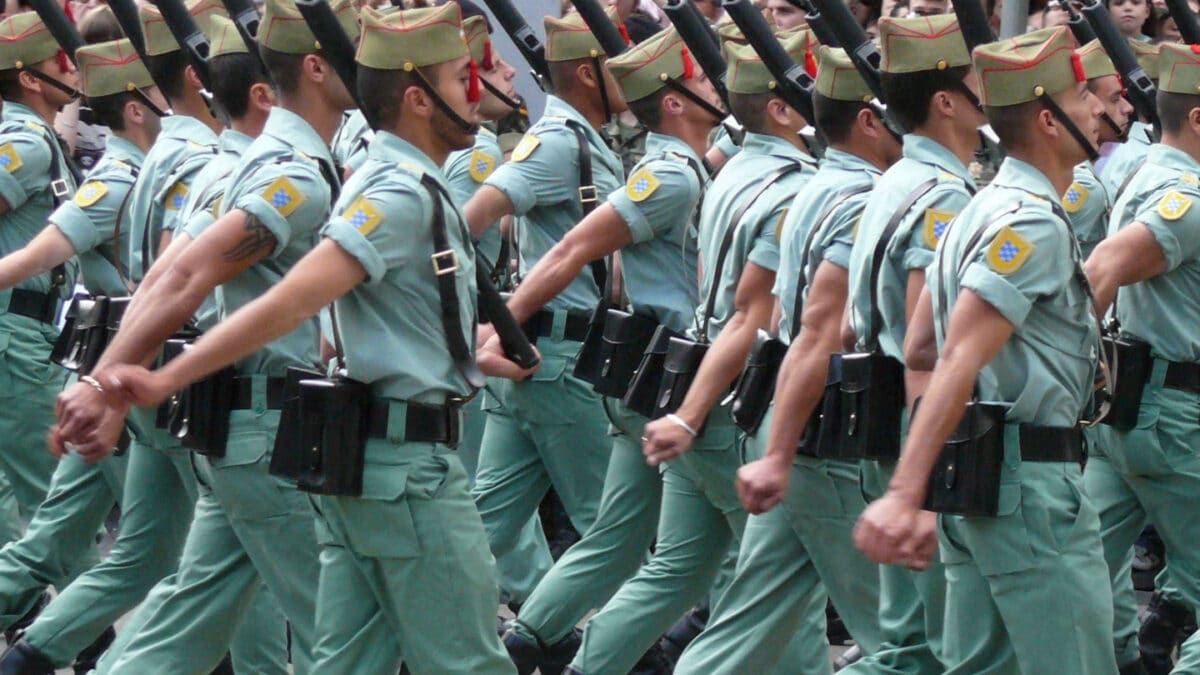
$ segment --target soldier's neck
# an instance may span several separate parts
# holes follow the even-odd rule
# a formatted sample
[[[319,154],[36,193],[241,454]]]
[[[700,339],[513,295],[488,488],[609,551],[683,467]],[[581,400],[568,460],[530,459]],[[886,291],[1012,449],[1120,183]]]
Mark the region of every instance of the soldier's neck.
[[[885,171],[890,165],[889,159],[883,152],[885,146],[876,139],[866,137],[857,131],[852,133],[850,140],[844,143],[830,143],[830,148],[852,155],[872,165],[881,171]]]
[[[1160,142],[1164,145],[1184,152],[1190,156],[1195,161],[1200,162],[1200,138],[1191,133],[1169,133],[1164,129]]]
[[[134,127],[126,122],[126,129],[118,131],[114,130],[112,132],[114,136],[132,144],[137,147],[144,153],[148,152],[155,139],[156,134],[152,135],[143,127]]]
[[[585,90],[580,87],[569,91],[564,91],[556,95],[582,115],[594,129],[598,129],[609,121],[606,117],[604,109],[599,99],[599,94],[593,90]]]
[[[980,142],[978,132],[973,132],[969,135],[963,133],[954,127],[951,120],[942,120],[941,123],[932,121],[911,131],[913,135],[925,137],[935,141],[950,150],[960,161],[964,166],[968,165],[974,157],[975,151]]]
[[[215,133],[219,133],[222,128],[221,122],[214,117],[204,99],[196,89],[185,88],[182,96],[169,99],[173,114],[181,115],[194,118],[210,128]]]
[[[305,119],[327,146],[330,144],[342,121],[344,111],[334,106],[329,105],[322,97],[310,92],[299,91],[291,95],[281,95],[279,99],[279,105],[285,109]]]
[[[31,96],[20,100],[14,100],[13,102],[26,106],[35,112],[48,126],[52,127],[59,109],[40,96]]]
[[[1078,163],[1050,144],[1033,145],[1027,148],[1010,148],[1007,155],[1014,159],[1022,161],[1041,171],[1053,186],[1056,195],[1062,195],[1069,189],[1073,180],[1074,168]]]
[[[704,157],[707,150],[708,138],[715,124],[707,124],[686,120],[680,117],[667,117],[658,128],[650,130],[656,133],[671,136],[681,141],[690,147],[697,156]]]
[[[419,126],[408,122],[396,128],[387,129],[387,131],[407,142],[419,150],[438,166],[444,165],[451,151],[450,147],[446,143],[434,130],[432,125],[426,123]]]

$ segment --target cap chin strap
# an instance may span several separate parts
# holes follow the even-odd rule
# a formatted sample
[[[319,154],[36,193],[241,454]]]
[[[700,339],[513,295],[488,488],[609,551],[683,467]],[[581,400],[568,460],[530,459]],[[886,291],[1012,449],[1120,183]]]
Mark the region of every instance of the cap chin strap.
[[[604,119],[606,122],[612,118],[612,113],[606,86],[603,68],[598,55],[593,55],[591,58],[595,71],[595,75],[599,86],[599,92],[604,115]]]
[[[142,89],[138,88],[134,88],[129,92],[156,115],[160,118],[170,116],[172,113],[168,110],[164,110],[158,107]]]
[[[1055,103],[1049,94],[1043,93],[1038,97],[1039,102],[1049,110],[1070,133],[1087,155],[1088,160],[1094,161],[1100,157],[1096,148],[1087,138],[1056,102]]]
[[[520,102],[509,97],[502,92],[497,88],[482,77],[478,79],[485,89],[486,89],[506,106],[513,110],[518,110],[521,106]]]
[[[414,75],[418,84],[433,100],[437,108],[465,133],[474,134],[480,130],[480,124],[469,122],[457,114],[444,100],[424,77],[417,68],[413,68],[410,72]]]
[[[718,122],[724,120],[728,113],[713,105],[689,89],[681,82],[674,78],[667,78],[663,81],[667,87],[689,99],[691,101],[713,116],[714,120]]]
[[[32,75],[36,78],[56,88],[70,96],[72,101],[76,100],[80,97],[80,93],[77,89],[73,88],[42,72],[28,66],[25,66],[19,69]]]
[[[896,141],[902,143],[903,141],[903,132],[894,121],[889,118],[886,113],[886,104],[873,97],[867,104],[879,118],[883,122],[883,126]]]
[[[1113,118],[1105,111],[1101,116],[1102,121],[1107,124],[1114,133],[1115,133],[1117,142],[1125,143],[1128,139],[1128,127],[1124,128],[1117,124]]]

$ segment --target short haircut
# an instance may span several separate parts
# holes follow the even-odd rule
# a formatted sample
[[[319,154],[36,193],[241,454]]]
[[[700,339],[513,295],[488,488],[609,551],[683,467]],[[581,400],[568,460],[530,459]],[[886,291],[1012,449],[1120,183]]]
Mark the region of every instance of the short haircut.
[[[760,134],[767,133],[769,116],[767,108],[769,103],[776,95],[772,93],[758,93],[754,94],[738,93],[730,91],[729,96],[730,107],[733,115],[747,132]]]
[[[652,130],[658,129],[663,122],[662,109],[663,98],[672,91],[670,87],[665,86],[651,94],[635,101],[627,101],[628,108],[641,123]]]
[[[400,120],[404,94],[411,86],[420,86],[414,73],[397,70],[378,69],[359,64],[357,70],[357,90],[364,114],[377,120],[382,125],[390,127]],[[437,87],[437,78],[435,69],[426,69],[418,68],[416,72],[424,76],[431,86]]]
[[[259,83],[270,83],[271,81],[256,57],[248,53],[229,53],[214,57],[209,60],[213,99],[217,107],[232,120],[242,119],[249,109],[250,100],[249,93],[252,86]]]
[[[1173,134],[1179,133],[1186,127],[1189,114],[1192,109],[1200,107],[1200,95],[1174,93],[1164,91],[1160,89],[1157,94],[1157,109],[1163,132]]]
[[[883,92],[889,109],[906,129],[915,129],[923,125],[928,121],[930,104],[934,95],[940,91],[961,91],[963,80],[970,69],[966,66],[958,66],[941,70],[928,70],[909,73],[881,73]]]
[[[23,100],[24,92],[19,80],[20,71],[16,69],[0,70],[0,100],[17,102]]]
[[[163,95],[169,99],[178,99],[182,97],[184,89],[185,74],[188,61],[182,50],[176,50],[163,54],[146,56],[145,64],[153,80],[157,84]]]
[[[993,130],[999,138],[1003,146],[1011,150],[1022,147],[1031,140],[1027,132],[1030,120],[1044,106],[1037,100],[1006,106],[985,106],[985,113]]]
[[[857,117],[860,111],[869,107],[868,103],[861,101],[848,101],[830,98],[814,91],[814,98],[815,125],[830,143],[843,143],[849,140],[852,131],[857,122]]]
[[[259,44],[260,55],[272,82],[279,93],[290,94],[296,92],[299,87],[304,60],[307,54],[292,54],[278,51]],[[319,49],[316,53],[320,55]]]
[[[88,97],[87,102],[89,108],[92,112],[92,123],[106,126],[115,131],[121,131],[125,130],[124,115],[125,104],[135,99],[134,95],[126,92],[120,92],[116,94],[96,97]]]
[[[124,34],[112,10],[106,5],[101,5],[86,13],[78,22],[78,31],[86,44],[92,44],[122,39]]]

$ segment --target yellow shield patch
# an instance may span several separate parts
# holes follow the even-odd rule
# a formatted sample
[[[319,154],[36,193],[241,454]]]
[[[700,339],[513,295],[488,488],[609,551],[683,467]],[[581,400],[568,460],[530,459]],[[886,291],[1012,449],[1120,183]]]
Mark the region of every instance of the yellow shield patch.
[[[164,205],[167,210],[181,210],[186,202],[186,198],[189,192],[189,188],[182,182],[178,182],[167,195],[164,201]]]
[[[1189,209],[1193,200],[1189,197],[1175,190],[1171,190],[1163,197],[1158,206],[1157,212],[1164,220],[1171,221],[1179,220]]]
[[[1005,226],[999,232],[988,248],[986,258],[989,265],[993,270],[1003,275],[1007,275],[1017,271],[1026,261],[1035,247],[1028,239],[1012,228]]]
[[[642,168],[630,178],[627,184],[627,195],[634,203],[643,201],[652,195],[660,186],[660,182],[648,168]]]
[[[540,144],[540,140],[536,135],[530,134],[526,134],[514,149],[512,155],[512,161],[517,162],[525,161],[536,149]]]
[[[383,216],[377,208],[364,196],[360,196],[343,212],[342,217],[359,230],[362,235],[367,236],[383,222]]]
[[[1075,213],[1079,211],[1086,202],[1090,192],[1083,186],[1077,182],[1073,182],[1063,196],[1062,203],[1065,210],[1070,213]]]
[[[7,143],[0,147],[0,164],[8,173],[12,173],[19,169],[24,164],[12,143]]]
[[[935,249],[943,236],[950,223],[957,214],[957,212],[952,212],[935,209],[926,209],[924,221],[924,236],[925,242],[930,249]]]
[[[79,206],[85,208],[91,206],[101,199],[108,191],[107,187],[103,182],[97,181],[91,181],[86,183],[78,189],[73,199],[74,203]]]
[[[286,218],[292,214],[298,207],[306,201],[307,197],[299,191],[286,176],[280,176],[263,191],[260,196],[268,202],[278,213]]]
[[[474,150],[471,154],[469,172],[471,177],[477,182],[482,183],[494,170],[496,161],[494,157],[488,154],[478,150]]]
[[[1181,181],[1193,186],[1200,186],[1200,179],[1195,174],[1189,173],[1183,173],[1179,178]]]

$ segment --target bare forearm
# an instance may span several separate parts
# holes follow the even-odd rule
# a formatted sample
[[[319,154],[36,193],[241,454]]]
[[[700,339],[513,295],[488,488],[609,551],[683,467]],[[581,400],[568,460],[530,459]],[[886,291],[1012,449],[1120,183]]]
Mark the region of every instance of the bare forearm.
[[[811,335],[807,339],[803,330],[790,347],[781,366],[777,381],[772,423],[770,428],[767,455],[776,455],[794,459],[801,437],[810,417],[821,399],[828,374],[829,357],[833,350],[829,348],[821,349]]]
[[[544,256],[524,279],[508,303],[508,308],[518,322],[524,322],[547,303],[564,290],[580,274],[583,264],[573,259],[555,246]]]
[[[211,290],[192,278],[169,270],[157,283],[146,289],[139,290],[123,318],[121,327],[113,341],[106,349],[97,368],[122,363],[143,363],[153,355],[164,342],[190,319]]]
[[[14,252],[0,260],[0,290],[6,290],[33,276],[49,271],[56,266],[64,263],[76,254],[75,248],[56,226],[51,225],[46,228],[24,247]]]

